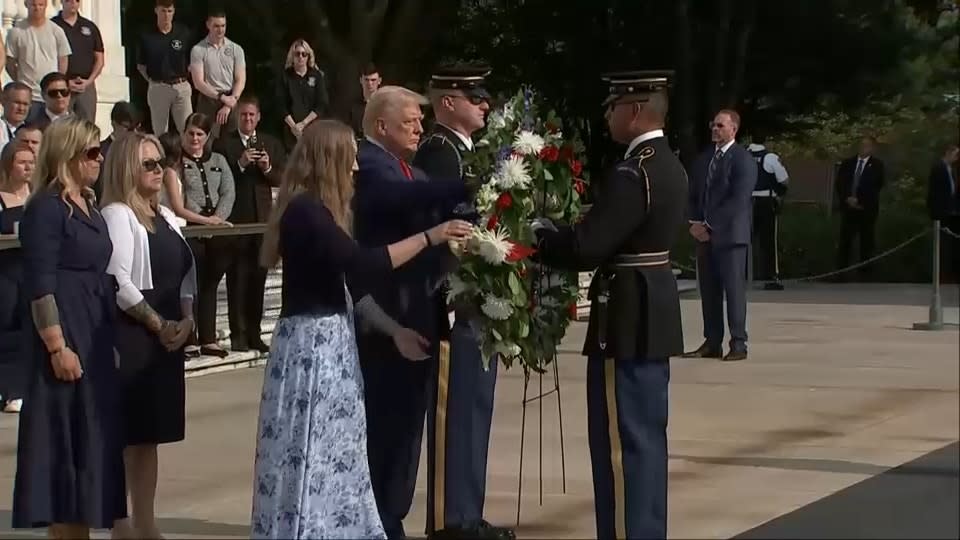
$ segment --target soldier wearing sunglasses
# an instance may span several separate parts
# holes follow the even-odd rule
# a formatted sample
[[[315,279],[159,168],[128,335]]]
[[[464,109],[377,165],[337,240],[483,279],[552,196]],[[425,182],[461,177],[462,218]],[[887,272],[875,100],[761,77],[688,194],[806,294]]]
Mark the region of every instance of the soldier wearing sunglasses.
[[[58,72],[52,72],[45,76],[41,81],[41,90],[44,100],[44,109],[35,122],[40,126],[42,131],[51,123],[62,118],[70,116],[72,114],[70,110],[71,92],[69,88],[67,77],[63,74]]]

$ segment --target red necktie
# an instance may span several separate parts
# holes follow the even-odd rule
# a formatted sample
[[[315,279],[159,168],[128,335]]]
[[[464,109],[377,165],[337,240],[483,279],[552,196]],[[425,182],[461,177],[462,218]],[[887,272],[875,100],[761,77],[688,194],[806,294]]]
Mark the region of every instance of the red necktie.
[[[412,170],[409,166],[404,160],[400,159],[399,162],[404,175],[408,180],[412,180],[413,178]]]

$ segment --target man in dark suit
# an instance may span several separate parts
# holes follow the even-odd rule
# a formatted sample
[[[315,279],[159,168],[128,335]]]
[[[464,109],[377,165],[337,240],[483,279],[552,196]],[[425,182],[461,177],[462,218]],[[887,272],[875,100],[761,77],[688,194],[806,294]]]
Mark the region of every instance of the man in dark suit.
[[[106,157],[113,142],[127,133],[135,131],[139,131],[141,123],[139,113],[133,105],[125,101],[120,101],[114,104],[110,114],[112,129],[111,134],[101,141],[101,154]],[[103,170],[101,167],[100,176],[93,187],[97,200],[102,200],[102,192],[103,186],[101,181]]]
[[[877,140],[871,136],[865,136],[861,141],[858,154],[843,161],[839,167],[835,184],[836,192],[836,200],[839,205],[841,214],[841,227],[837,263],[837,268],[844,268],[850,264],[850,250],[855,238],[859,238],[859,260],[863,261],[871,258],[874,254],[875,240],[875,230],[879,209],[879,201],[880,193],[885,181],[885,170],[884,163],[873,155]]]
[[[752,192],[757,180],[757,166],[750,153],[734,141],[740,125],[740,116],[733,110],[722,110],[716,114],[711,126],[713,145],[696,159],[689,174],[690,184],[688,204],[691,235],[697,240],[697,254],[698,280],[701,299],[705,342],[698,348],[683,357],[723,358],[726,362],[747,359],[746,302],[746,270],[752,223]],[[725,296],[727,307],[727,318],[731,336],[728,355],[722,356],[722,344],[724,333],[723,308]]]
[[[430,247],[415,259],[372,283],[351,283],[359,315],[357,339],[361,368],[364,380],[368,451],[371,481],[382,523],[389,538],[405,538],[402,521],[409,512],[415,491],[427,402],[427,387],[431,370],[429,345],[437,340],[436,307],[430,299],[443,275],[440,261],[451,252],[446,245]],[[466,197],[465,187],[460,182],[429,182],[426,173],[410,164],[423,132],[421,105],[428,103],[424,97],[402,87],[384,86],[371,96],[363,115],[364,140],[359,142],[354,200],[354,237],[359,244],[370,247],[388,245],[446,220],[447,216],[436,216],[434,208],[453,208],[452,202]],[[395,335],[387,335],[364,322],[371,301],[396,323],[387,326],[410,329],[419,334],[423,348],[418,351],[400,351]]]
[[[238,129],[215,141],[214,151],[225,156],[231,167],[235,184],[236,199],[228,221],[235,224],[267,222],[273,205],[272,188],[280,185],[286,157],[283,144],[277,138],[257,130],[261,117],[259,101],[255,96],[242,96],[237,105]],[[226,273],[229,324],[231,333],[231,350],[236,351],[255,350],[261,352],[269,352],[269,348],[261,339],[261,327],[266,271],[259,263],[261,235],[242,235],[231,238],[229,251],[234,259]]]
[[[960,150],[955,142],[947,146],[941,159],[934,163],[929,174],[927,204],[931,220],[939,220],[941,227],[946,227],[954,234],[960,234],[960,189],[958,185],[956,167]],[[941,258],[943,275],[942,280],[948,282],[960,280],[960,242],[953,236],[944,232],[941,236],[942,253]]]

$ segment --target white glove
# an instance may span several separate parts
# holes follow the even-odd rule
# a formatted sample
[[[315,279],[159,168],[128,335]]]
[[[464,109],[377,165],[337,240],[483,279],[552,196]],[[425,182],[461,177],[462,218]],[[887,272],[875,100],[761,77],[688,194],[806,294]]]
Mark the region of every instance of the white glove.
[[[542,217],[533,219],[530,224],[531,229],[535,232],[541,229],[549,230],[554,232],[558,232],[557,228],[549,218]]]

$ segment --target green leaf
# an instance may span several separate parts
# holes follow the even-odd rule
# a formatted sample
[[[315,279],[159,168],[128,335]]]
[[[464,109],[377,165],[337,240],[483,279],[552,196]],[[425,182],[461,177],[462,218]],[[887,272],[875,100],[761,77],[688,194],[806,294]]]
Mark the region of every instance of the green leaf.
[[[508,281],[511,293],[515,296],[519,294],[521,290],[520,283],[515,273],[509,273]]]

